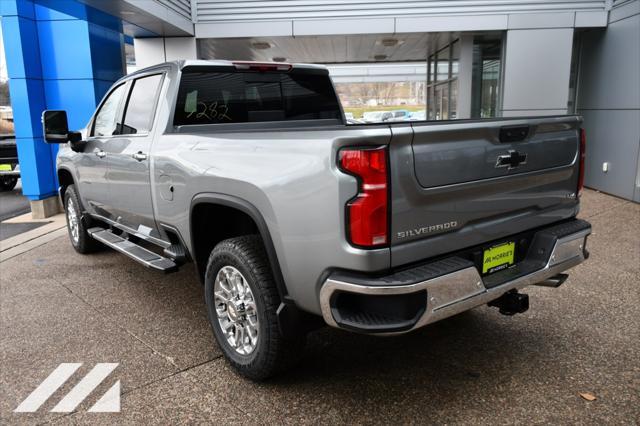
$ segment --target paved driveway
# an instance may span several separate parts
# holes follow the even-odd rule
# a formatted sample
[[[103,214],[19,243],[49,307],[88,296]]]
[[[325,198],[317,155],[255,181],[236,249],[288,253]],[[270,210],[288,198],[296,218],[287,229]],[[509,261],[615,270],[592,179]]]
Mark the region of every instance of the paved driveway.
[[[0,221],[26,213],[30,211],[30,204],[28,199],[22,195],[22,191],[21,180],[18,180],[16,187],[10,191],[0,191]]]
[[[589,191],[583,197],[583,214],[595,227],[589,243],[592,259],[574,269],[569,280],[560,289],[530,288],[531,309],[524,314],[504,318],[494,308],[482,307],[402,337],[377,338],[324,329],[313,334],[301,367],[269,383],[257,385],[238,377],[227,367],[214,341],[206,317],[202,291],[190,266],[173,275],[158,275],[109,250],[88,257],[75,254],[64,236],[0,264],[0,423],[44,422],[65,423],[215,422],[234,423],[445,423],[449,424],[578,423],[635,423],[640,417],[640,205]],[[120,365],[72,414],[48,412],[97,362],[114,362]],[[62,362],[84,362],[77,373],[34,414],[19,414],[11,412]],[[121,414],[87,413],[88,408],[118,379],[122,382]],[[580,397],[580,392],[590,392],[598,398],[591,403]]]

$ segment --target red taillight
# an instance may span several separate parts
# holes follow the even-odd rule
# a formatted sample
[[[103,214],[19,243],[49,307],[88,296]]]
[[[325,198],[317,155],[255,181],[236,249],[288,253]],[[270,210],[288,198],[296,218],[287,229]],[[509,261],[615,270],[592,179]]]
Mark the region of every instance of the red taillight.
[[[387,173],[387,150],[384,146],[380,148],[352,149],[342,149],[339,154],[339,163],[342,170],[359,178],[359,190],[357,196],[347,204],[348,235],[351,243],[358,246],[367,247],[374,247],[388,244],[388,196]]]
[[[281,71],[286,72],[291,71],[292,65],[287,63],[262,63],[246,61],[234,61],[233,64],[236,69],[241,70],[247,70],[263,72],[272,71]]]
[[[584,187],[585,164],[586,146],[586,134],[585,130],[581,128],[580,131],[580,136],[579,159],[579,169],[578,186],[577,190],[579,195],[581,194]]]

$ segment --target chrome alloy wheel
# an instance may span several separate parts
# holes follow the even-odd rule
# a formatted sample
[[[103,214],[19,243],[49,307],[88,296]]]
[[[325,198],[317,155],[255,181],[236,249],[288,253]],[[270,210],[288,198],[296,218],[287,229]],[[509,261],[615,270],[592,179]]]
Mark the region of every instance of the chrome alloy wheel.
[[[257,309],[254,297],[248,283],[242,274],[232,266],[224,266],[219,270],[214,283],[214,297],[216,313],[220,327],[227,340],[228,344],[240,354],[245,355],[251,354],[256,348],[258,341],[258,318]]]
[[[67,203],[67,216],[68,224],[70,232],[73,242],[77,244],[79,240],[79,218],[72,198],[69,196]]]

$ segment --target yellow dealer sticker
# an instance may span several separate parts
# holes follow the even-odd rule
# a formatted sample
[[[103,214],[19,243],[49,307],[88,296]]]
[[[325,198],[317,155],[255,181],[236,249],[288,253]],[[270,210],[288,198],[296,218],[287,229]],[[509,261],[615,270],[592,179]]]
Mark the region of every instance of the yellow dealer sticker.
[[[483,274],[495,272],[506,268],[514,263],[515,244],[513,241],[490,248],[484,251],[483,262]]]
[[[0,164],[0,171],[12,171],[12,166],[9,164]]]

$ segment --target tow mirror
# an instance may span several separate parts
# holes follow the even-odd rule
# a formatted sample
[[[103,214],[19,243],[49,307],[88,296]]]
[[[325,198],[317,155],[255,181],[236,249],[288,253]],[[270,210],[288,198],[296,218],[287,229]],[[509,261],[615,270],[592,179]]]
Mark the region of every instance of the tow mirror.
[[[70,132],[68,128],[68,124],[66,111],[62,110],[45,110],[42,114],[42,119],[44,138],[47,143],[61,144],[71,142],[72,148],[75,151],[82,151],[83,146],[81,133],[76,131]]]
[[[69,141],[69,131],[66,111],[60,110],[45,110],[42,115],[42,119],[44,138],[47,143],[65,143]]]

